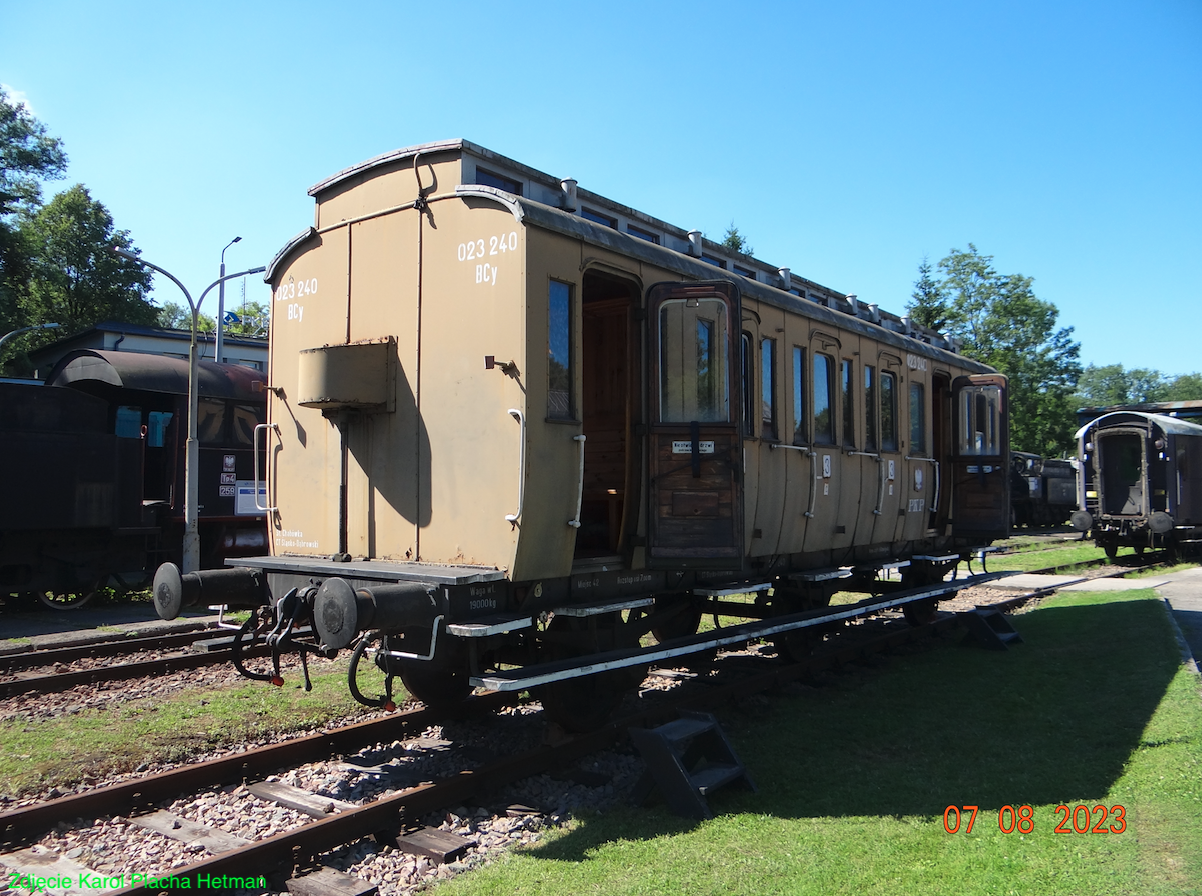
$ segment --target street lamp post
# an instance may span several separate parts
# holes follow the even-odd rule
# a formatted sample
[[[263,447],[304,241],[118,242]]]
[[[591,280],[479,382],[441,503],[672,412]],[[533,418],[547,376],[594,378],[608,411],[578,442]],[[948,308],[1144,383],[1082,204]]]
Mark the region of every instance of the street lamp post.
[[[224,253],[232,245],[241,241],[241,237],[237,236],[222,249],[219,277],[219,304],[217,320],[214,361],[222,363],[223,352],[224,306],[224,286],[226,270],[224,259]]]
[[[197,335],[199,308],[205,297],[212,289],[227,280],[265,271],[263,266],[222,277],[205,288],[198,300],[194,303],[189,292],[176,277],[164,269],[145,260],[129,251],[113,246],[114,253],[162,274],[174,282],[183,292],[190,309],[192,318],[189,360],[188,411],[188,432],[185,461],[185,528],[183,540],[182,571],[186,573],[196,571],[199,567],[198,503],[199,499],[197,422],[198,414],[198,364]]]
[[[11,331],[0,338],[0,350],[6,341],[12,337],[19,334],[35,330],[60,328],[60,323],[50,322],[33,326],[21,328]]]

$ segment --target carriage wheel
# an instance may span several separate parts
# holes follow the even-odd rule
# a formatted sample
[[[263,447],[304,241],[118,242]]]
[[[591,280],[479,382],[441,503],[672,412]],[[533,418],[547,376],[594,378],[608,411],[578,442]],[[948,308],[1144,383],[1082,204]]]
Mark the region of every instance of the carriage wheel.
[[[688,593],[673,594],[655,596],[652,612],[668,614],[666,619],[658,624],[650,632],[658,643],[680,637],[684,637],[697,633],[702,616],[701,609]]]
[[[547,718],[569,731],[580,733],[595,730],[604,725],[618,708],[626,694],[638,687],[645,677],[646,668],[636,667],[610,671],[557,681],[537,688],[534,695],[541,701]],[[588,618],[559,615],[552,618],[547,628],[548,652],[553,659],[563,659],[635,644],[626,644],[629,639],[619,612]]]
[[[89,602],[96,593],[96,589],[72,592],[49,592],[38,590],[36,594],[39,601],[47,607],[57,610],[70,610],[80,608]]]
[[[398,668],[401,681],[409,694],[429,707],[437,709],[449,708],[461,703],[472,693],[473,688],[469,680],[469,673],[466,663],[436,659],[431,661],[407,660],[392,660]]]
[[[1105,544],[1103,547],[1105,554],[1109,561],[1113,561],[1117,559],[1118,546],[1115,544]]]
[[[773,617],[828,607],[833,596],[833,589],[821,586],[799,588],[787,586],[776,586],[773,593],[771,607]],[[772,641],[780,657],[793,662],[800,662],[810,657],[824,638],[823,631],[810,627],[781,633],[772,637]]]
[[[928,599],[913,602],[903,605],[903,615],[906,621],[912,626],[918,627],[932,623],[937,615],[937,606],[938,602],[934,599]]]

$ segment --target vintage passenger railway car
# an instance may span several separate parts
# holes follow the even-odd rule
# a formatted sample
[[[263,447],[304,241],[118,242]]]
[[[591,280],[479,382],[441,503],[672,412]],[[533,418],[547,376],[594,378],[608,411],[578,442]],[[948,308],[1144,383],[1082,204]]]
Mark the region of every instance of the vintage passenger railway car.
[[[81,606],[100,585],[141,586],[163,560],[180,559],[183,529],[183,464],[188,364],[178,359],[135,352],[80,350],[67,355],[50,373],[46,384],[0,383],[0,466],[9,473],[4,502],[0,503],[0,595],[33,594],[57,609]],[[252,434],[265,415],[264,375],[243,367],[200,363],[201,566],[219,566],[225,557],[262,553],[266,545],[264,514],[254,508]]]
[[[1072,524],[1083,532],[1092,531],[1096,543],[1113,559],[1122,545],[1141,553],[1147,548],[1165,548],[1173,551],[1197,545],[1202,536],[1202,426],[1167,415],[1122,410],[1106,413],[1087,423],[1077,433],[1081,466],[1080,510],[1072,515]]]
[[[316,221],[282,250],[265,274],[274,289],[266,479],[271,556],[238,563],[224,581],[161,570],[155,597],[166,616],[199,599],[268,602],[292,615],[271,621],[278,641],[290,620],[312,616],[324,648],[341,648],[366,631],[386,642],[375,663],[425,698],[455,696],[470,684],[514,689],[635,664],[630,657],[589,665],[588,656],[634,645],[647,630],[670,642],[693,633],[701,611],[729,592],[755,590],[762,600],[723,609],[762,618],[828,602],[833,586],[883,590],[877,571],[904,565],[908,584],[936,583],[962,550],[1006,534],[1009,518],[1006,383],[995,371],[958,354],[950,340],[779,268],[725,250],[717,244],[462,140],[402,149],[347,169],[314,186]],[[545,702],[580,705],[600,699],[600,684],[547,690]]]

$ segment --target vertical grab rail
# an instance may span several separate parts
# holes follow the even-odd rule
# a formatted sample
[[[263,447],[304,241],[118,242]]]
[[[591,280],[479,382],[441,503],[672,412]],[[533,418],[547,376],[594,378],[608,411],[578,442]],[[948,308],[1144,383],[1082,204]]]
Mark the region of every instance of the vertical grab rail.
[[[804,512],[804,516],[812,519],[815,515],[817,471],[817,452],[806,446],[789,445],[780,443],[769,443],[769,450],[798,450],[810,458],[811,462],[810,491],[808,509]]]
[[[580,518],[582,503],[584,481],[585,459],[585,447],[586,437],[583,433],[573,437],[573,440],[579,443],[579,464],[578,495],[575,515],[573,519],[566,522],[571,528],[579,529],[581,525]]]
[[[507,514],[504,519],[515,526],[522,515],[524,503],[524,489],[526,474],[526,422],[524,414],[520,409],[510,408],[507,412],[520,423],[520,446],[518,506],[517,512],[513,514]]]
[[[878,455],[877,458],[879,469],[879,473],[878,494],[876,506],[873,512],[874,516],[882,514],[886,477],[886,468],[885,459]]]
[[[255,509],[271,514],[278,512],[278,507],[271,505],[271,497],[269,483],[265,480],[267,495],[268,506],[259,505],[259,489],[260,475],[258,444],[259,431],[271,429],[278,430],[278,423],[264,423],[255,425],[252,441],[254,488]],[[268,449],[268,439],[264,437],[264,456]]]

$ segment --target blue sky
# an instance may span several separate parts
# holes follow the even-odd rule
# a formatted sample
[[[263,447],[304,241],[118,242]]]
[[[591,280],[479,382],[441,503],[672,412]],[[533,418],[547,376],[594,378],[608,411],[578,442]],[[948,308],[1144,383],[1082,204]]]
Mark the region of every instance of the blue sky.
[[[4,2],[0,4],[0,78],[65,144],[70,160],[67,180],[49,185],[46,197],[76,181],[86,184],[149,259],[176,274],[196,293],[216,278],[222,246],[241,235],[225,257],[231,270],[265,264],[288,239],[313,221],[308,186],[349,165],[402,146],[460,136],[683,227],[720,239],[732,220],[764,261],[901,313],[921,263],[973,242],[1003,273],[1033,276],[1036,294],[1060,308],[1060,325],[1073,326],[1086,363],[1150,367],[1173,375],[1202,369],[1197,350],[1202,312],[1202,1],[974,2],[621,2],[282,3]],[[177,288],[158,277],[155,298],[179,302]],[[249,297],[266,299],[266,286],[252,277]]]

